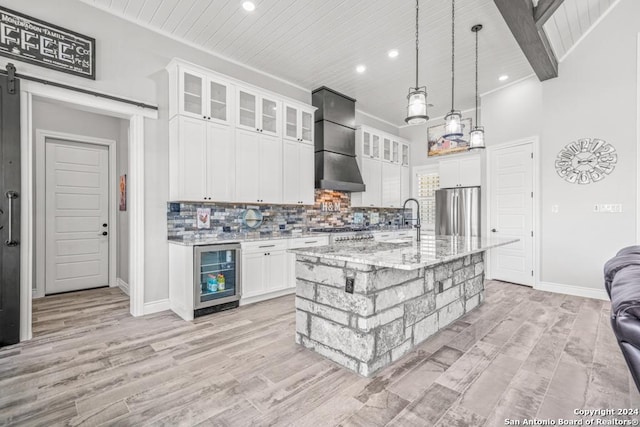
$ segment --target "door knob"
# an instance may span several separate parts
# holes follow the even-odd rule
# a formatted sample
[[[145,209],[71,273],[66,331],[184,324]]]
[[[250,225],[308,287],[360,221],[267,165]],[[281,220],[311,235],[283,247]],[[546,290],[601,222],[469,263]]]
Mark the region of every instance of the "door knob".
[[[108,232],[104,231],[100,234],[103,236],[107,236],[108,234]]]
[[[103,223],[102,225],[105,229],[108,225],[107,223]]]
[[[497,231],[497,229],[493,228],[491,231],[494,233],[498,232]]]

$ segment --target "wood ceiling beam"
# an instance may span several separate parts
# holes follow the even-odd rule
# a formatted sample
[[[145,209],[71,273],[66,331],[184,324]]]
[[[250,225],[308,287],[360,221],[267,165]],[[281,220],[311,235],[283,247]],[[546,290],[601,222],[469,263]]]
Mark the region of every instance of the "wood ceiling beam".
[[[565,0],[539,0],[538,5],[534,9],[534,19],[538,27],[542,27],[544,24],[562,4]]]
[[[534,17],[535,12],[531,0],[493,0],[540,81],[544,81],[558,76],[558,63],[544,30],[537,23]],[[546,4],[546,1],[541,0],[540,3]]]

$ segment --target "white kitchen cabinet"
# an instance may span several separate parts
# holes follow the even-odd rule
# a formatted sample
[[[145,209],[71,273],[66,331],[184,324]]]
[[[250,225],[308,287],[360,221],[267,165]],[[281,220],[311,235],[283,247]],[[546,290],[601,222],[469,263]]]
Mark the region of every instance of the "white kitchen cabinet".
[[[314,205],[314,193],[315,183],[314,146],[309,144],[298,142],[300,141],[285,140],[283,144],[283,204]]]
[[[381,182],[382,190],[382,207],[400,208],[402,201],[400,200],[401,196],[401,166],[392,163],[382,162],[382,178]]]
[[[235,176],[235,201],[250,203],[282,203],[283,181],[283,171],[282,140],[279,138],[244,130],[236,130],[235,143],[236,147]]]
[[[289,140],[300,142],[313,143],[313,136],[314,132],[313,125],[313,117],[314,113],[312,110],[303,108],[299,106],[291,104],[285,104],[284,109],[284,119],[283,138]]]
[[[392,162],[398,164],[400,163],[400,149],[401,143],[398,143],[400,142],[394,140],[392,143]]]
[[[402,143],[401,146],[401,162],[402,166],[409,166],[410,146],[408,143]]]
[[[243,129],[264,134],[276,136],[280,136],[280,118],[281,114],[280,110],[281,102],[274,97],[265,95],[247,88],[239,87],[237,90],[237,117],[236,126]]]
[[[176,101],[170,102],[170,119],[178,114],[192,118],[226,124],[231,124],[231,103],[233,88],[229,82],[223,79],[207,75],[206,73],[179,66],[170,72],[170,79],[177,79],[177,90],[170,92],[170,99],[176,97]]]
[[[378,207],[382,206],[382,164],[379,160],[372,158],[361,158],[358,163],[360,170],[366,189],[364,192],[356,192],[352,193],[352,207]]]
[[[460,159],[442,160],[439,163],[439,168],[440,188],[447,188],[481,186],[481,164],[479,156],[469,156]]]
[[[242,300],[256,300],[256,298],[267,294],[284,290],[291,287],[289,281],[289,267],[286,249],[288,245],[287,239],[253,242],[242,243],[242,261],[241,266],[242,288]]]
[[[400,190],[401,198],[401,203],[404,203],[407,199],[411,197],[411,168],[403,166],[401,168],[401,192]]]
[[[173,119],[170,123],[170,200],[213,201],[232,201],[234,193],[234,179],[235,171],[233,137],[229,126],[186,117],[179,116]]]
[[[382,138],[383,143],[382,144],[383,149],[382,152],[382,159],[386,162],[391,162],[392,160],[392,142],[390,137],[386,136]]]

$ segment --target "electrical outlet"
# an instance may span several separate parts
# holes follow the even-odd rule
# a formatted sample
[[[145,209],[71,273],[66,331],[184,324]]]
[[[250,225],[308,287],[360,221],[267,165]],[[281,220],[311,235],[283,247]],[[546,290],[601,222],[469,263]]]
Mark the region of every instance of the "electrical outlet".
[[[594,209],[593,211],[597,213],[621,213],[623,212],[623,208],[622,204],[596,204],[594,205]]]
[[[345,292],[352,294],[354,293],[354,290],[355,278],[351,277],[347,277],[346,279],[345,286]]]
[[[558,213],[559,211],[559,205],[552,205],[551,208],[551,212],[554,213]]]

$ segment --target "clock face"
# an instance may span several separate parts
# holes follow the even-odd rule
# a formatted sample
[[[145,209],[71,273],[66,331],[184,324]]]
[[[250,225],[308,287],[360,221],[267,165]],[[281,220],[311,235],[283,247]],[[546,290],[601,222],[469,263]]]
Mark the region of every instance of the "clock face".
[[[613,146],[605,141],[600,139],[583,138],[566,145],[558,154],[555,163],[555,167],[558,175],[570,183],[587,184],[602,180],[614,170],[617,160],[617,155]]]

